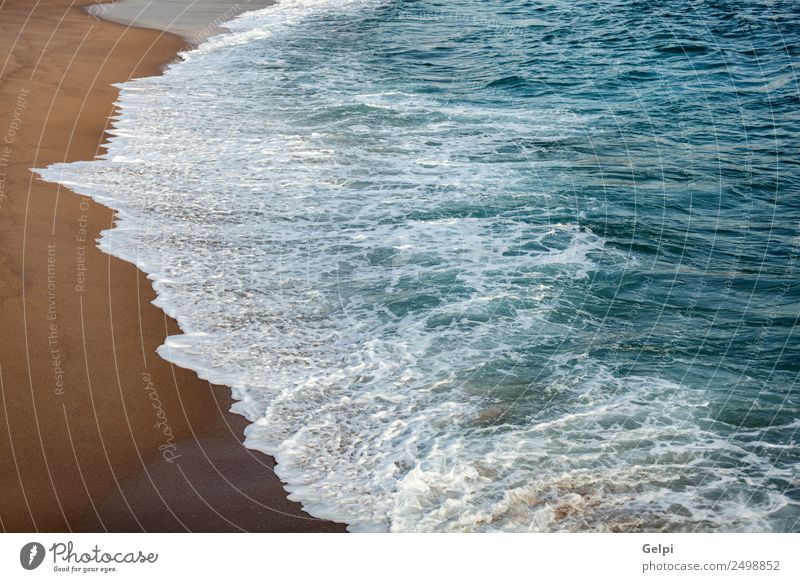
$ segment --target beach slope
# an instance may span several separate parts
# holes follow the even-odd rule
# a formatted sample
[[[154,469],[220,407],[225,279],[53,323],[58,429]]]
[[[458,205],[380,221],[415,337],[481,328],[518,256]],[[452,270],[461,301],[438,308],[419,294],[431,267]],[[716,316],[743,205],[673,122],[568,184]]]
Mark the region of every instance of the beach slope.
[[[132,265],[101,253],[95,246],[101,231],[114,225],[113,211],[55,185],[38,180],[30,170],[58,162],[90,159],[101,152],[117,92],[110,84],[157,73],[188,45],[186,38],[153,30],[126,27],[93,17],[71,0],[5,0],[0,5],[0,264],[4,274],[0,281],[0,527],[6,531],[343,531],[343,526],[311,518],[289,500],[272,470],[272,459],[240,446],[245,420],[227,412],[231,402],[227,388],[213,386],[157,357],[155,351],[168,335],[179,333],[176,324],[150,303],[155,295],[147,278]],[[213,21],[196,30],[217,30]]]

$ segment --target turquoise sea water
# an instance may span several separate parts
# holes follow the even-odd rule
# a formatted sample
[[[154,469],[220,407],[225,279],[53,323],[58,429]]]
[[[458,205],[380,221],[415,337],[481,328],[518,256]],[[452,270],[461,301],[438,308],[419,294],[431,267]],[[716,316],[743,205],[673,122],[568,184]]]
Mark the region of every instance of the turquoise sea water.
[[[246,445],[274,455],[287,488],[313,515],[347,522],[356,531],[798,531],[800,527],[800,351],[796,324],[800,310],[800,96],[796,66],[800,49],[800,9],[795,2],[620,2],[288,0],[234,21],[232,34],[212,39],[161,76],[124,85],[117,134],[104,160],[51,167],[41,173],[120,209],[120,227],[105,233],[101,246],[150,272],[162,304],[186,333],[168,339],[160,354],[234,390],[237,411],[251,419]]]

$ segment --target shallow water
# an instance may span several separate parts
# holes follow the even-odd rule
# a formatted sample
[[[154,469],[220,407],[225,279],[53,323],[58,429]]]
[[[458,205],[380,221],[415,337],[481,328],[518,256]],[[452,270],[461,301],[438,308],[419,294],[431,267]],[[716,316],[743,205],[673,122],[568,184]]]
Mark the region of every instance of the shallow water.
[[[162,76],[124,84],[116,136],[103,160],[53,166],[41,173],[120,210],[120,224],[100,241],[103,249],[139,264],[153,278],[159,302],[186,333],[166,340],[160,355],[234,389],[237,411],[251,419],[246,445],[274,455],[288,491],[314,515],[347,522],[355,531],[705,531],[797,531],[800,518],[797,319],[800,309],[797,258],[800,247],[800,96],[795,67],[800,45],[800,11],[793,2],[593,2],[289,0],[235,20],[232,34],[211,39]]]

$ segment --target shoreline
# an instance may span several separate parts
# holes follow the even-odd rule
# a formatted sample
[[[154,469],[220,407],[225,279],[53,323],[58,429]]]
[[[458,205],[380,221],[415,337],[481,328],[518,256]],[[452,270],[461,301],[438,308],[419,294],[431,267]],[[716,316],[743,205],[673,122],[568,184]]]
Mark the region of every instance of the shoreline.
[[[149,29],[173,34],[182,37],[192,45],[196,45],[214,35],[223,33],[229,30],[221,25],[243,13],[267,7],[274,4],[276,0],[161,0],[157,3],[150,0],[107,0],[103,3],[91,3],[84,6],[84,10],[93,17],[125,26]]]
[[[103,149],[118,90],[110,84],[159,73],[192,43],[166,32],[121,25],[92,17],[80,3],[69,0],[45,0],[32,7],[25,0],[7,0],[0,8],[0,44],[6,57],[0,70],[0,231],[5,278],[0,289],[0,321],[5,331],[0,358],[0,459],[9,460],[0,466],[0,526],[5,531],[344,531],[344,526],[311,517],[289,499],[273,470],[274,460],[241,444],[246,420],[230,412],[230,390],[201,381],[194,372],[170,364],[154,353],[167,336],[180,333],[176,323],[151,303],[156,296],[147,277],[133,265],[101,252],[95,243],[101,231],[114,226],[114,211],[55,184],[38,180],[30,170],[59,162],[93,159]]]

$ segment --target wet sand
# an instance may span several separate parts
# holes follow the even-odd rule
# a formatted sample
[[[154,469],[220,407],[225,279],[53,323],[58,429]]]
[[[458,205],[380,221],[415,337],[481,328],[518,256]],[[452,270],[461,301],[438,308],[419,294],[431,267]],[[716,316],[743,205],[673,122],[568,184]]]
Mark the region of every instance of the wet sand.
[[[166,31],[183,37],[195,43],[199,42],[212,35],[221,33],[227,30],[220,25],[240,13],[265,7],[274,4],[274,0],[121,0],[115,3],[97,4],[86,8],[89,13],[103,19],[121,24]]]
[[[94,18],[71,0],[0,0],[0,269],[0,330],[0,528],[12,531],[343,531],[343,526],[311,518],[288,499],[272,469],[273,459],[240,446],[245,419],[227,412],[230,404],[229,389],[208,385],[192,372],[172,366],[154,353],[167,335],[179,333],[175,322],[150,303],[155,295],[147,278],[132,265],[101,253],[94,244],[101,230],[113,227],[112,211],[66,189],[37,179],[28,169],[56,162],[90,159],[101,152],[117,92],[110,84],[157,73],[187,46],[187,39],[157,31],[123,26]],[[203,35],[210,23],[195,32]]]

